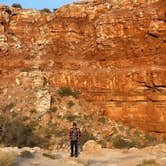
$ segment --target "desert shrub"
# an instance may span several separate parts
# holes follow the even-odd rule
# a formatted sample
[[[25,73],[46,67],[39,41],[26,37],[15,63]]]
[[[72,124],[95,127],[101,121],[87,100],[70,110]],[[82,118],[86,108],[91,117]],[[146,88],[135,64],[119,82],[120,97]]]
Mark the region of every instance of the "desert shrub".
[[[106,118],[103,116],[99,118],[98,121],[103,124],[107,123],[106,122]]]
[[[13,166],[14,162],[15,162],[16,156],[14,153],[10,152],[6,152],[0,151],[0,166]]]
[[[20,155],[21,157],[26,158],[33,158],[34,156],[30,151],[24,150],[26,151],[22,151]]]
[[[166,145],[166,135],[164,135],[162,140],[164,144],[165,143]]]
[[[107,145],[106,140],[101,140],[97,142],[103,147],[101,148],[107,148]]]
[[[57,129],[55,132],[56,136],[59,137],[68,136],[68,130],[66,129]]]
[[[117,136],[112,137],[112,146],[116,148],[127,148],[136,147],[136,143],[134,141],[123,138],[123,136],[119,135],[115,135]]]
[[[48,8],[44,8],[40,10],[42,12],[51,13],[51,12]]]
[[[69,108],[70,108],[76,104],[72,101],[70,101],[67,103],[68,107]]]
[[[13,36],[14,34],[14,32],[10,31],[9,30],[8,34]]]
[[[33,114],[34,112],[34,114],[38,112],[37,111],[36,109],[31,109],[30,112],[31,113]]]
[[[155,162],[157,161],[153,159],[145,160],[147,159],[143,160],[143,162],[142,163],[137,165],[138,166],[158,166],[157,162]]]
[[[12,6],[12,7],[17,8],[23,9],[22,8],[21,4],[17,3],[13,3]]]
[[[76,115],[71,114],[68,114],[64,115],[65,120],[66,119],[70,122],[71,122],[75,121],[78,116]]]
[[[149,146],[154,145],[157,143],[157,138],[148,134],[145,134],[144,138],[145,136],[145,146]]]
[[[57,137],[61,137],[69,135],[68,134],[68,130],[65,128],[63,128],[63,129],[58,126],[58,124],[54,124],[50,123],[49,126],[46,127],[44,131],[45,135],[51,135],[49,136],[53,135]]]
[[[15,120],[11,120],[5,119],[5,125],[2,126],[3,130],[1,133],[1,142],[6,146],[16,146],[20,147],[29,146],[29,147],[40,146],[43,142],[44,144],[44,139],[43,139],[38,136],[34,134],[34,126],[28,124],[24,124],[21,120],[17,119]]]
[[[61,97],[69,96],[73,96],[74,98],[78,98],[80,94],[80,92],[72,89],[69,87],[61,87],[61,88],[57,90],[58,95]]]
[[[97,138],[91,133],[86,130],[84,130],[81,134],[80,145],[81,149],[83,145],[89,140],[97,140]]]
[[[104,141],[105,140],[109,142],[113,141],[112,140],[112,135],[108,135],[104,137]]]
[[[10,111],[15,105],[15,103],[11,103],[7,105],[6,105],[4,109],[4,111]]]
[[[50,111],[55,113],[56,111],[57,113],[58,108],[56,107],[52,107],[50,110]]]

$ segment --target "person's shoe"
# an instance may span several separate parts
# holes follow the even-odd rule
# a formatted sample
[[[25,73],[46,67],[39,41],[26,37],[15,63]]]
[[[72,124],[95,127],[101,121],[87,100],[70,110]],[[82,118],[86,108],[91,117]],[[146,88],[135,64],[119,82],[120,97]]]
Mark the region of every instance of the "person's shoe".
[[[73,153],[72,155],[71,153],[70,157],[74,157]]]
[[[77,158],[78,156],[76,153],[75,157]]]

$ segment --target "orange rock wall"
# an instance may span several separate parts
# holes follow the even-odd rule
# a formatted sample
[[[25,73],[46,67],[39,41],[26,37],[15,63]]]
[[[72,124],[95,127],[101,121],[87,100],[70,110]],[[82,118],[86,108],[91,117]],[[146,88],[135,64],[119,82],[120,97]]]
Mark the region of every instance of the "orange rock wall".
[[[99,106],[99,110],[111,118],[115,120],[124,122],[130,125],[139,127],[150,131],[159,132],[166,132],[166,4],[165,0],[134,1],[130,0],[120,1],[101,0],[103,1],[80,2],[65,6],[50,14],[34,10],[10,8],[5,6],[0,6],[0,76],[1,78],[0,83],[1,87],[6,87],[11,85],[19,73],[26,70],[40,70],[51,85],[56,87],[61,86],[69,86],[82,91],[82,97],[91,102]]]

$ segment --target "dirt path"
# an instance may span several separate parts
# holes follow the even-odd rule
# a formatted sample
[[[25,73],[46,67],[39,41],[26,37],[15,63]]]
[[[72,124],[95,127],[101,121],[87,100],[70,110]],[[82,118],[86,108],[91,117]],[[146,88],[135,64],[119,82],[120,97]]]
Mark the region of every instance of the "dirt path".
[[[130,166],[137,166],[144,163],[147,166],[156,166],[158,165],[154,163],[157,163],[162,166],[166,166],[166,149],[163,149],[159,147],[158,149],[153,149],[147,148],[139,150],[137,149],[124,150],[114,149],[115,150],[109,149],[104,149],[103,148],[101,152],[91,153],[92,154],[81,153],[78,158],[73,158],[69,157],[69,154],[65,152],[58,152],[54,153],[54,155],[59,157],[56,159],[51,159],[42,155],[43,154],[39,152],[35,153],[35,157],[31,159],[27,159],[19,158],[19,166]]]

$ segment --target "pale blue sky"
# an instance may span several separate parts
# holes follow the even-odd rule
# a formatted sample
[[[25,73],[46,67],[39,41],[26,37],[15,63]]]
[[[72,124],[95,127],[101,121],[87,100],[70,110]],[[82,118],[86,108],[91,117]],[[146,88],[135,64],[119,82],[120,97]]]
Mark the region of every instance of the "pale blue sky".
[[[75,1],[80,1],[78,0],[0,0],[0,4],[12,5],[14,3],[20,3],[23,8],[31,8],[40,9],[47,8],[52,9],[60,7],[65,4],[71,3]]]

